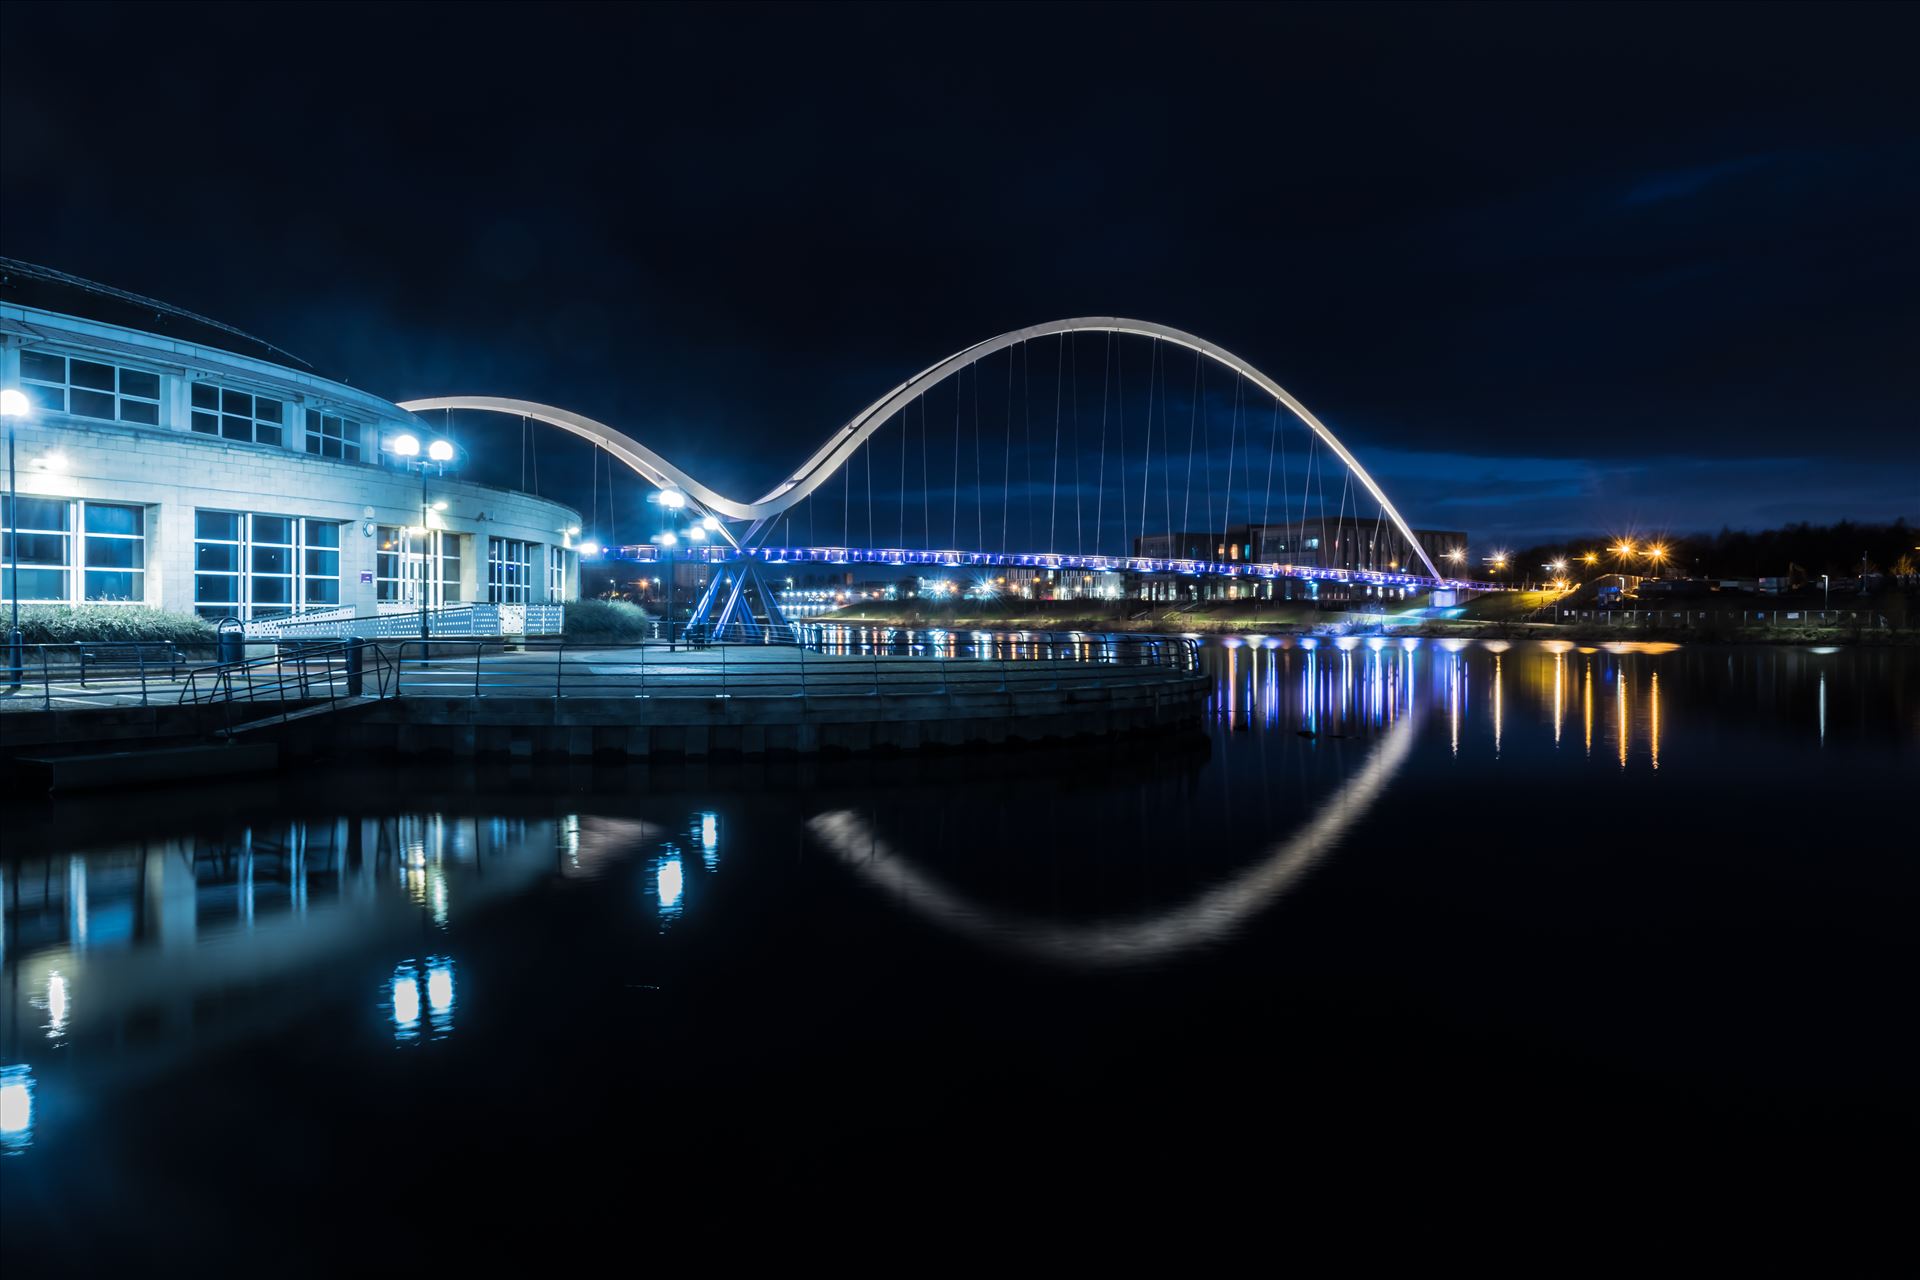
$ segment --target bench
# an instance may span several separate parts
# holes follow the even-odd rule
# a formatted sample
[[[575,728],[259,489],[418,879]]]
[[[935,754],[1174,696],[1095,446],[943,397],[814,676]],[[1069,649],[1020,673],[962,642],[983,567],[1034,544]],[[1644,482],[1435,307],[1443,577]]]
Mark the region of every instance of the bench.
[[[79,642],[73,646],[79,670],[79,684],[86,686],[90,670],[96,676],[139,674],[143,678],[149,674],[158,675],[163,668],[170,678],[176,676],[185,655],[171,642],[101,641],[97,642]]]

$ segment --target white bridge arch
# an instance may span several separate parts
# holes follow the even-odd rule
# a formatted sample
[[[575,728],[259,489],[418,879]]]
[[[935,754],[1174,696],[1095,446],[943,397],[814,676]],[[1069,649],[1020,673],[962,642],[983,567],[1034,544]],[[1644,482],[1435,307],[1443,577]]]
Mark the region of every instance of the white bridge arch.
[[[474,396],[432,397],[401,402],[399,407],[414,412],[438,409],[492,411],[541,421],[596,443],[657,487],[682,489],[699,508],[718,516],[752,523],[738,545],[752,546],[761,528],[803,500],[840,469],[863,443],[917,397],[959,371],[1010,347],[1035,339],[1081,333],[1105,333],[1149,337],[1187,348],[1226,367],[1275,398],[1332,451],[1375,500],[1435,580],[1444,578],[1411,528],[1360,462],[1311,411],[1271,378],[1245,360],[1193,334],[1157,323],[1118,317],[1082,317],[1044,323],[1004,333],[961,350],[904,381],[851,419],[786,479],[756,501],[740,502],[709,488],[637,440],[605,424],[557,407],[509,398]]]

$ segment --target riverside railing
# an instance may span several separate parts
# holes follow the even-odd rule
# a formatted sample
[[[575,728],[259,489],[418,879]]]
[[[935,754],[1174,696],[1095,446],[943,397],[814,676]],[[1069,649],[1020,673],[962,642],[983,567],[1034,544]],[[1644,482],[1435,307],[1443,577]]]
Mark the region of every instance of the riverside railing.
[[[265,719],[283,721],[300,712],[319,707],[335,708],[344,700],[391,697],[394,662],[377,644],[355,641],[334,644],[286,645],[271,657],[199,668],[188,673],[177,698],[182,705],[222,704],[230,708],[240,704],[267,704],[275,708]],[[235,727],[229,714],[227,730],[230,735]]]
[[[393,696],[459,698],[662,698],[705,699],[997,695],[1159,682],[1199,671],[1198,642],[1184,637],[1028,637],[1001,647],[949,656],[882,653],[840,654],[770,646],[671,651],[655,645],[526,644],[510,647],[496,641],[403,641],[394,650]]]
[[[347,608],[314,611],[246,623],[246,638],[253,643],[289,640],[401,639],[419,636],[421,615],[417,607],[384,606],[374,614],[361,614]],[[548,636],[561,634],[564,623],[564,605],[476,602],[428,610],[426,616],[430,636],[474,637],[511,635]]]
[[[22,682],[13,696],[40,700],[43,709],[51,709],[52,698],[125,697],[138,696],[139,705],[148,705],[151,695],[169,692],[191,659],[173,642],[102,641],[23,644]]]
[[[1701,627],[1705,626],[1766,628],[1792,626],[1854,626],[1873,630],[1891,629],[1890,620],[1883,614],[1868,610],[1788,609],[1757,610],[1621,609],[1557,609],[1549,606],[1535,613],[1540,620],[1566,622],[1597,622],[1609,625]]]

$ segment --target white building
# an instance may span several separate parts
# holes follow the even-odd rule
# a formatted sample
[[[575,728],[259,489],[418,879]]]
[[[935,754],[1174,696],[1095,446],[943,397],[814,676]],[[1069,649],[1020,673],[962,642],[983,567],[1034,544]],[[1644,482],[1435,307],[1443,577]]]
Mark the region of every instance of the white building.
[[[24,263],[0,258],[0,387],[22,390],[33,408],[15,423],[18,508],[0,499],[0,600],[11,599],[16,548],[21,603],[129,602],[207,617],[252,620],[347,607],[363,614],[469,602],[554,603],[578,598],[577,513],[555,502],[458,479],[459,459],[426,466],[424,507],[421,470],[394,454],[394,441],[410,434],[421,444],[420,463],[439,431],[385,399],[315,374],[296,358],[204,317]]]

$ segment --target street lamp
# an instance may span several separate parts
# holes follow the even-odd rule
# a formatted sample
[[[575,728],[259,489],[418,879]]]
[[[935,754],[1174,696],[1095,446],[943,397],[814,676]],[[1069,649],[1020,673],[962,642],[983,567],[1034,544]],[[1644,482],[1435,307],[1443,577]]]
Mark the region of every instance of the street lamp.
[[[15,428],[17,421],[30,415],[31,405],[23,391],[10,388],[0,391],[0,415],[6,422],[8,473],[9,583],[12,617],[8,641],[8,674],[11,687],[18,689],[24,681],[24,658],[23,637],[19,624],[18,556],[20,519],[18,510],[15,459]]]
[[[443,439],[435,439],[426,447],[426,457],[420,460],[421,443],[414,435],[402,433],[391,442],[390,450],[401,459],[404,467],[419,466],[421,485],[420,509],[421,553],[419,564],[418,592],[420,608],[420,634],[422,639],[430,638],[428,612],[430,548],[429,511],[434,508],[429,503],[427,479],[429,465],[436,463],[443,467],[454,458],[453,444]]]

